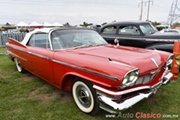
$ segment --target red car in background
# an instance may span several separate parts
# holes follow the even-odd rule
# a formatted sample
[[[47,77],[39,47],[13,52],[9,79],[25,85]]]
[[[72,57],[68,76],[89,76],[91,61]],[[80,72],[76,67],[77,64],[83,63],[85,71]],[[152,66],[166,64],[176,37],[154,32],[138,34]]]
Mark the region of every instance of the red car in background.
[[[71,91],[75,102],[78,108],[85,113],[92,115],[96,114],[100,108],[111,113],[115,113],[121,110],[127,109],[141,100],[155,94],[159,87],[163,84],[167,84],[173,75],[169,70],[172,62],[173,56],[171,53],[155,50],[150,50],[138,48],[121,46],[108,44],[98,33],[93,30],[78,28],[45,28],[43,29],[37,29],[31,32],[27,33],[23,41],[19,42],[13,39],[9,38],[9,41],[6,45],[8,54],[11,60],[15,61],[17,69],[20,72],[28,71],[39,77],[60,89]]]

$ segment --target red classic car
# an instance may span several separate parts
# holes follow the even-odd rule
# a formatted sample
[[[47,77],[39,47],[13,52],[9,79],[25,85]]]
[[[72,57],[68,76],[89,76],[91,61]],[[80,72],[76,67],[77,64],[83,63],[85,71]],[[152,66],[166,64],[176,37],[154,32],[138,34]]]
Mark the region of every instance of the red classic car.
[[[141,100],[150,96],[155,93],[162,84],[166,84],[170,81],[172,74],[169,70],[172,62],[173,56],[171,53],[155,50],[150,50],[139,48],[121,46],[108,44],[98,33],[93,30],[78,28],[46,28],[42,29],[37,29],[27,34],[22,42],[19,42],[9,37],[9,42],[6,44],[7,48],[7,52],[11,60],[15,61],[17,69],[20,72],[28,71],[39,77],[60,89],[71,91],[75,102],[78,108],[85,113],[92,115],[96,114],[101,109],[105,110],[111,113],[117,113],[117,112],[128,108],[135,104]]]

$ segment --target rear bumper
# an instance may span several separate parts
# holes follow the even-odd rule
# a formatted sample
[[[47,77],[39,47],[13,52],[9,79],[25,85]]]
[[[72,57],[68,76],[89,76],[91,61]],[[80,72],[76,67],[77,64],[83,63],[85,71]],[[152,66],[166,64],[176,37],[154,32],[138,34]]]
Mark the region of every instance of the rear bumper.
[[[97,90],[98,99],[100,104],[100,108],[111,113],[117,113],[122,110],[127,109],[129,108],[143,99],[147,98],[153,94],[155,94],[158,89],[162,84],[168,84],[173,75],[172,73],[167,73],[169,74],[165,75],[161,81],[153,86],[143,86],[126,90],[118,92],[109,91],[109,90],[94,85],[93,87]],[[136,95],[127,99],[122,101],[123,102],[115,102],[113,97],[108,96],[108,94],[111,95],[115,96],[119,96],[119,97],[121,101],[121,96],[130,93],[134,93],[132,92],[136,92]],[[146,92],[142,91],[145,90],[146,90]],[[107,92],[107,96],[106,94]]]

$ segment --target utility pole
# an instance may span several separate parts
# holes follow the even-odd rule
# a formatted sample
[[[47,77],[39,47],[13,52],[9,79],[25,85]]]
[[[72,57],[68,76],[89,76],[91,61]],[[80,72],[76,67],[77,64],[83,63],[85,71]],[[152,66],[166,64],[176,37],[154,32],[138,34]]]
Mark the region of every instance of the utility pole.
[[[138,6],[141,5],[140,18],[141,21],[142,19],[143,7],[143,0],[142,0],[141,4],[140,2]]]
[[[153,5],[153,1],[149,0],[148,0],[148,4],[147,15],[147,22],[149,19],[149,15],[150,5],[151,1]]]
[[[153,1],[151,0],[145,1],[145,2],[142,0],[142,2],[138,4],[138,7],[141,6],[140,16],[140,20],[142,20],[143,9],[143,5],[144,5],[148,4],[147,15],[147,22],[149,20],[149,16],[150,6],[151,1],[153,4]]]

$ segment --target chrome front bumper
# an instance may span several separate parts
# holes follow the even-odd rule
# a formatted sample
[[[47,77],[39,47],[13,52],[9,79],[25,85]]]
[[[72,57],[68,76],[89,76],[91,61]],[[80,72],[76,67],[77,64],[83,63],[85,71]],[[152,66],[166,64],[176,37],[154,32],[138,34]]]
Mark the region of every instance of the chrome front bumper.
[[[93,86],[97,91],[98,99],[100,104],[100,108],[108,112],[113,113],[117,113],[122,110],[127,109],[129,108],[143,99],[147,98],[153,94],[155,94],[158,89],[162,84],[168,84],[173,75],[172,73],[168,73],[167,75],[164,75],[163,79],[158,83],[153,86],[144,86],[130,89],[118,92],[108,91],[110,90],[105,89],[95,85]],[[109,94],[115,96],[121,96],[130,93],[138,91],[141,91],[145,89],[149,91],[149,92],[144,93],[142,92],[138,92],[138,95],[135,96],[125,100],[122,102],[118,103],[112,100],[115,98],[107,96],[107,94]]]

